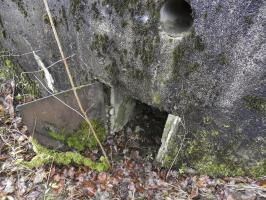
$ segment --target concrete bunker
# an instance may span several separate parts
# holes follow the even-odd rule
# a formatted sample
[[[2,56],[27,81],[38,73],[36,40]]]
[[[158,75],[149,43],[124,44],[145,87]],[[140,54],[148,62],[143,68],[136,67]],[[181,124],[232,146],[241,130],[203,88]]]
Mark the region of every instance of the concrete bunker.
[[[184,0],[167,0],[163,5],[160,11],[160,20],[163,31],[172,36],[177,35],[179,35],[185,32],[189,31],[193,23],[192,10],[192,9],[189,3]]]

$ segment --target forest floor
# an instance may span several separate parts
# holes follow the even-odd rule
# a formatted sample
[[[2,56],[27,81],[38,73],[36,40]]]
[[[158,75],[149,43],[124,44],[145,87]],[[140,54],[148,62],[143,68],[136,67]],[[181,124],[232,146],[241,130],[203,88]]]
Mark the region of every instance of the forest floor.
[[[1,87],[0,124],[1,122],[0,135],[0,200],[25,199],[29,200],[34,199],[99,199],[156,199],[160,200],[164,199],[169,200],[195,199],[244,200],[261,200],[266,199],[266,177],[262,177],[256,180],[245,177],[231,177],[213,178],[206,175],[202,175],[194,173],[190,174],[181,173],[176,169],[169,171],[166,169],[158,169],[153,163],[156,150],[158,150],[156,145],[150,143],[136,130],[128,127],[114,135],[110,135],[104,145],[112,166],[108,171],[99,173],[86,167],[74,165],[66,166],[61,166],[54,163],[33,169],[28,169],[17,164],[19,160],[30,160],[35,154],[29,139],[30,134],[22,123],[21,118],[15,115],[14,108],[13,88],[12,83],[7,83]],[[101,153],[96,150],[91,152],[85,150],[84,155],[89,157],[95,161]],[[31,101],[32,97],[27,97],[23,101]]]

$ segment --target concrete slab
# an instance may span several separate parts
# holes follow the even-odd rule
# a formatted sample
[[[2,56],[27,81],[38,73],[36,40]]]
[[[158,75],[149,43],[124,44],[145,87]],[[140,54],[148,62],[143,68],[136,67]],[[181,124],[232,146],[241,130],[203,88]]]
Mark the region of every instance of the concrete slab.
[[[61,146],[57,142],[53,141],[47,137],[47,129],[50,127],[54,128],[58,130],[63,129],[70,133],[79,127],[80,123],[85,120],[74,111],[55,98],[56,97],[63,101],[72,108],[79,111],[78,106],[72,89],[67,91],[61,92],[52,96],[45,97],[32,102],[21,105],[20,104],[17,108],[23,120],[23,123],[26,124],[31,134],[34,134],[34,137],[38,139],[40,143],[53,148],[57,148]],[[80,98],[82,104],[88,115],[90,119],[96,119],[101,121],[105,125],[107,124],[106,109],[107,102],[107,98],[105,93],[103,84],[97,82],[97,83],[90,84],[79,88],[77,91]]]

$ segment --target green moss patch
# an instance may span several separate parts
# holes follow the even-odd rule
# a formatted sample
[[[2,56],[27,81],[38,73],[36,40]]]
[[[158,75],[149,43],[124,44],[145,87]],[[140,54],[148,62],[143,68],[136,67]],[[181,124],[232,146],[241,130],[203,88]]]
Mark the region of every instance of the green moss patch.
[[[266,101],[264,99],[257,96],[248,95],[243,98],[245,102],[246,106],[248,109],[252,109],[263,112],[266,112]]]
[[[22,72],[23,72],[21,67],[10,59],[6,57],[2,57],[2,59],[0,59],[0,65],[2,62],[3,67],[0,70],[0,83],[1,83],[6,80],[10,80],[14,79],[16,84],[16,96],[26,95],[30,95],[34,97],[38,97],[39,95],[38,85],[29,78],[26,74],[22,74]],[[1,53],[0,51],[0,55],[1,57]]]
[[[26,167],[31,168],[39,167],[45,164],[49,164],[53,163],[61,165],[67,165],[72,164],[83,165],[92,169],[96,170],[100,172],[104,171],[108,169],[108,163],[106,159],[107,158],[101,157],[100,160],[102,162],[95,162],[84,156],[76,152],[60,152],[53,150],[48,149],[39,144],[36,140],[31,138],[32,146],[33,144],[33,149],[36,154],[37,155],[31,159],[33,160],[29,161],[23,161],[18,163]]]
[[[214,177],[233,176],[238,176],[261,177],[266,175],[266,161],[262,155],[262,159],[258,161],[251,164],[247,164],[247,161],[239,156],[235,155],[241,145],[242,138],[244,135],[239,134],[226,135],[214,129],[212,130],[203,130],[196,133],[187,135],[185,141],[179,154],[178,158],[174,164],[183,168],[185,166],[191,167],[197,170],[201,174],[207,174]],[[177,144],[181,144],[180,135],[176,134],[171,139],[168,146],[168,150],[167,154],[163,159],[163,166],[167,167],[171,167],[173,161],[179,148]]]
[[[200,36],[196,34],[195,30],[192,30],[190,34],[183,38],[181,42],[174,48],[172,58],[173,58],[172,65],[173,73],[172,73],[174,80],[178,77],[184,78],[188,78],[189,74],[195,72],[200,68],[200,64],[192,59],[188,57],[190,55],[196,53],[203,53],[205,49],[206,48],[203,40]],[[186,69],[183,68],[183,66],[186,66]]]
[[[161,96],[159,92],[155,92],[154,94],[153,92],[152,100],[153,104],[158,105],[162,104],[161,103]]]
[[[83,122],[77,130],[70,134],[68,133],[64,130],[62,130],[59,132],[49,129],[48,131],[49,137],[50,135],[53,139],[58,140],[65,143],[68,147],[74,148],[78,151],[83,151],[85,148],[94,149],[98,146],[98,144],[89,126],[86,122]],[[107,134],[105,129],[103,126],[99,121],[95,120],[91,120],[91,123],[93,127],[95,132],[97,135],[100,142],[103,142],[106,138]]]

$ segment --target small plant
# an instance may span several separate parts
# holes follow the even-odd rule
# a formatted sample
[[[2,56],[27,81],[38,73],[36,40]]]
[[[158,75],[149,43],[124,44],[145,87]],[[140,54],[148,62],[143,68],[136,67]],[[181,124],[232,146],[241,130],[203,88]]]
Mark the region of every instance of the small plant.
[[[54,139],[65,143],[69,147],[74,148],[79,152],[84,150],[85,148],[94,149],[97,147],[97,142],[95,138],[94,138],[88,125],[86,122],[81,123],[81,124],[79,129],[70,134],[65,131],[66,130],[60,130],[62,131],[58,132],[54,130],[48,130],[48,134]],[[106,131],[102,124],[96,120],[91,120],[91,123],[100,141],[103,142],[106,138]]]

